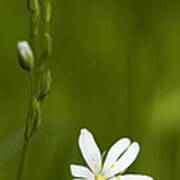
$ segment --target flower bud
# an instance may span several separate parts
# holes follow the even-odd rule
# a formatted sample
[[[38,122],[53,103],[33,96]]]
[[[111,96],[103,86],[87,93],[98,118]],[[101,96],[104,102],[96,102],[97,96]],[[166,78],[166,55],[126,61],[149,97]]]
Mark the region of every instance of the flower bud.
[[[52,0],[46,0],[45,3],[45,17],[46,23],[50,23],[52,14]]]
[[[26,126],[25,133],[25,137],[27,140],[30,139],[39,126],[41,122],[41,114],[40,107],[39,103],[35,97],[34,99],[28,113],[27,117]]]
[[[49,94],[51,89],[51,83],[52,79],[51,78],[51,74],[50,70],[48,70],[44,72],[41,80],[40,92],[38,97],[38,101],[43,104],[46,98]]]
[[[18,42],[17,48],[18,48],[19,61],[21,66],[24,70],[30,71],[34,66],[34,56],[30,46],[27,41],[20,41],[22,42]]]
[[[39,0],[27,0],[27,4],[28,10],[32,13],[33,13],[38,10],[39,10]]]
[[[49,33],[45,32],[44,35],[44,50],[43,55],[44,59],[48,58],[50,55],[52,51],[52,41],[51,37]]]

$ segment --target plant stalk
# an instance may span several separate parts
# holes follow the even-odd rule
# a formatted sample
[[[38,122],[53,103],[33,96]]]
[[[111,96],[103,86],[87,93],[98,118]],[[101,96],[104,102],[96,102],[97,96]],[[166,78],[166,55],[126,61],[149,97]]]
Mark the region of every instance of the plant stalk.
[[[18,170],[17,180],[27,180],[27,168],[28,162],[27,164],[28,158],[28,154],[30,142],[30,139],[26,139],[24,135],[24,143],[21,156],[20,162]],[[34,96],[34,92],[33,77],[31,72],[28,72],[29,85],[30,91],[30,101],[29,108],[30,108],[33,101]]]
[[[28,162],[27,164],[28,158],[29,142],[30,141],[24,140],[23,150],[22,153],[19,167],[18,171],[17,180],[27,180],[27,168]]]

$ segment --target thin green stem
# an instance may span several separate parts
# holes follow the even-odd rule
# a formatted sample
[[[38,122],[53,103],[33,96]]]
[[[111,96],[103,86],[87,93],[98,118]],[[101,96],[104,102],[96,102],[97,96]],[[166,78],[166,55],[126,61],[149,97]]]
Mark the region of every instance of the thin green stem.
[[[24,141],[23,149],[22,153],[19,167],[18,171],[17,180],[27,180],[27,167],[28,153],[29,145],[29,141],[25,140]]]
[[[24,136],[24,143],[22,152],[20,162],[18,171],[17,180],[27,180],[27,168],[28,152],[30,140],[25,138]],[[31,72],[28,72],[28,76],[30,89],[30,103],[29,108],[30,108],[33,101],[34,95],[34,89],[33,76]],[[27,122],[26,123],[27,125]]]
[[[34,87],[33,76],[32,72],[28,72],[28,76],[30,89],[30,104],[32,102],[34,95]]]

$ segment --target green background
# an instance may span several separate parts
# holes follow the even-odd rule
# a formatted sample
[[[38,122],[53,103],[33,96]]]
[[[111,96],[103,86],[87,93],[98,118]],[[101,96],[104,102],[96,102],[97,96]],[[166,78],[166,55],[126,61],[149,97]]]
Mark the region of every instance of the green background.
[[[53,53],[48,62],[52,72],[53,84],[51,94],[43,111],[43,119],[42,124],[38,132],[34,137],[30,147],[28,180],[58,180],[72,179],[69,170],[70,163],[85,164],[78,150],[77,139],[81,128],[85,127],[92,131],[101,149],[106,150],[117,140],[122,137],[128,137],[139,142],[141,146],[140,155],[135,163],[128,171],[151,175],[158,180],[179,180],[180,172],[180,114],[179,110],[180,104],[180,0],[154,0],[146,1],[142,0],[63,0],[56,0],[54,8],[54,14],[52,31],[53,43]],[[17,58],[16,45],[17,41],[26,39],[28,35],[29,16],[25,0],[0,0],[0,7],[0,180],[15,180],[23,142],[22,138],[26,112],[28,105],[29,91],[27,79],[27,75],[19,66]]]

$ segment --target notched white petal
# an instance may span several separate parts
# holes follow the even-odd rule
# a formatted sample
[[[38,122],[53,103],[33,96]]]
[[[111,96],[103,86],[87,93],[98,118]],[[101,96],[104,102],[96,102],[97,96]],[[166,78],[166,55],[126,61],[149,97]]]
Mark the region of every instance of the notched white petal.
[[[83,166],[77,165],[71,165],[70,168],[71,172],[74,177],[87,178],[88,178],[88,179],[93,177],[93,175],[91,171],[87,168]]]
[[[96,174],[100,171],[102,162],[101,158],[101,154],[99,149],[96,143],[92,134],[86,129],[82,129],[79,138],[79,146],[82,154],[85,160],[92,171]]]
[[[137,142],[133,142],[129,147],[127,150],[122,156],[115,164],[111,171],[108,175],[108,177],[112,177],[112,176],[122,172],[125,170],[133,163],[137,156],[139,152],[140,148],[139,144]]]
[[[128,138],[125,138],[118,140],[115,144],[114,143],[108,152],[106,159],[104,163],[103,170],[103,174],[106,176],[108,176],[108,174],[114,166],[116,162],[123,152],[129,147],[130,143],[130,139]]]
[[[120,180],[153,180],[153,178],[149,176],[145,175],[132,174],[128,174],[123,176],[122,177],[121,175]]]

